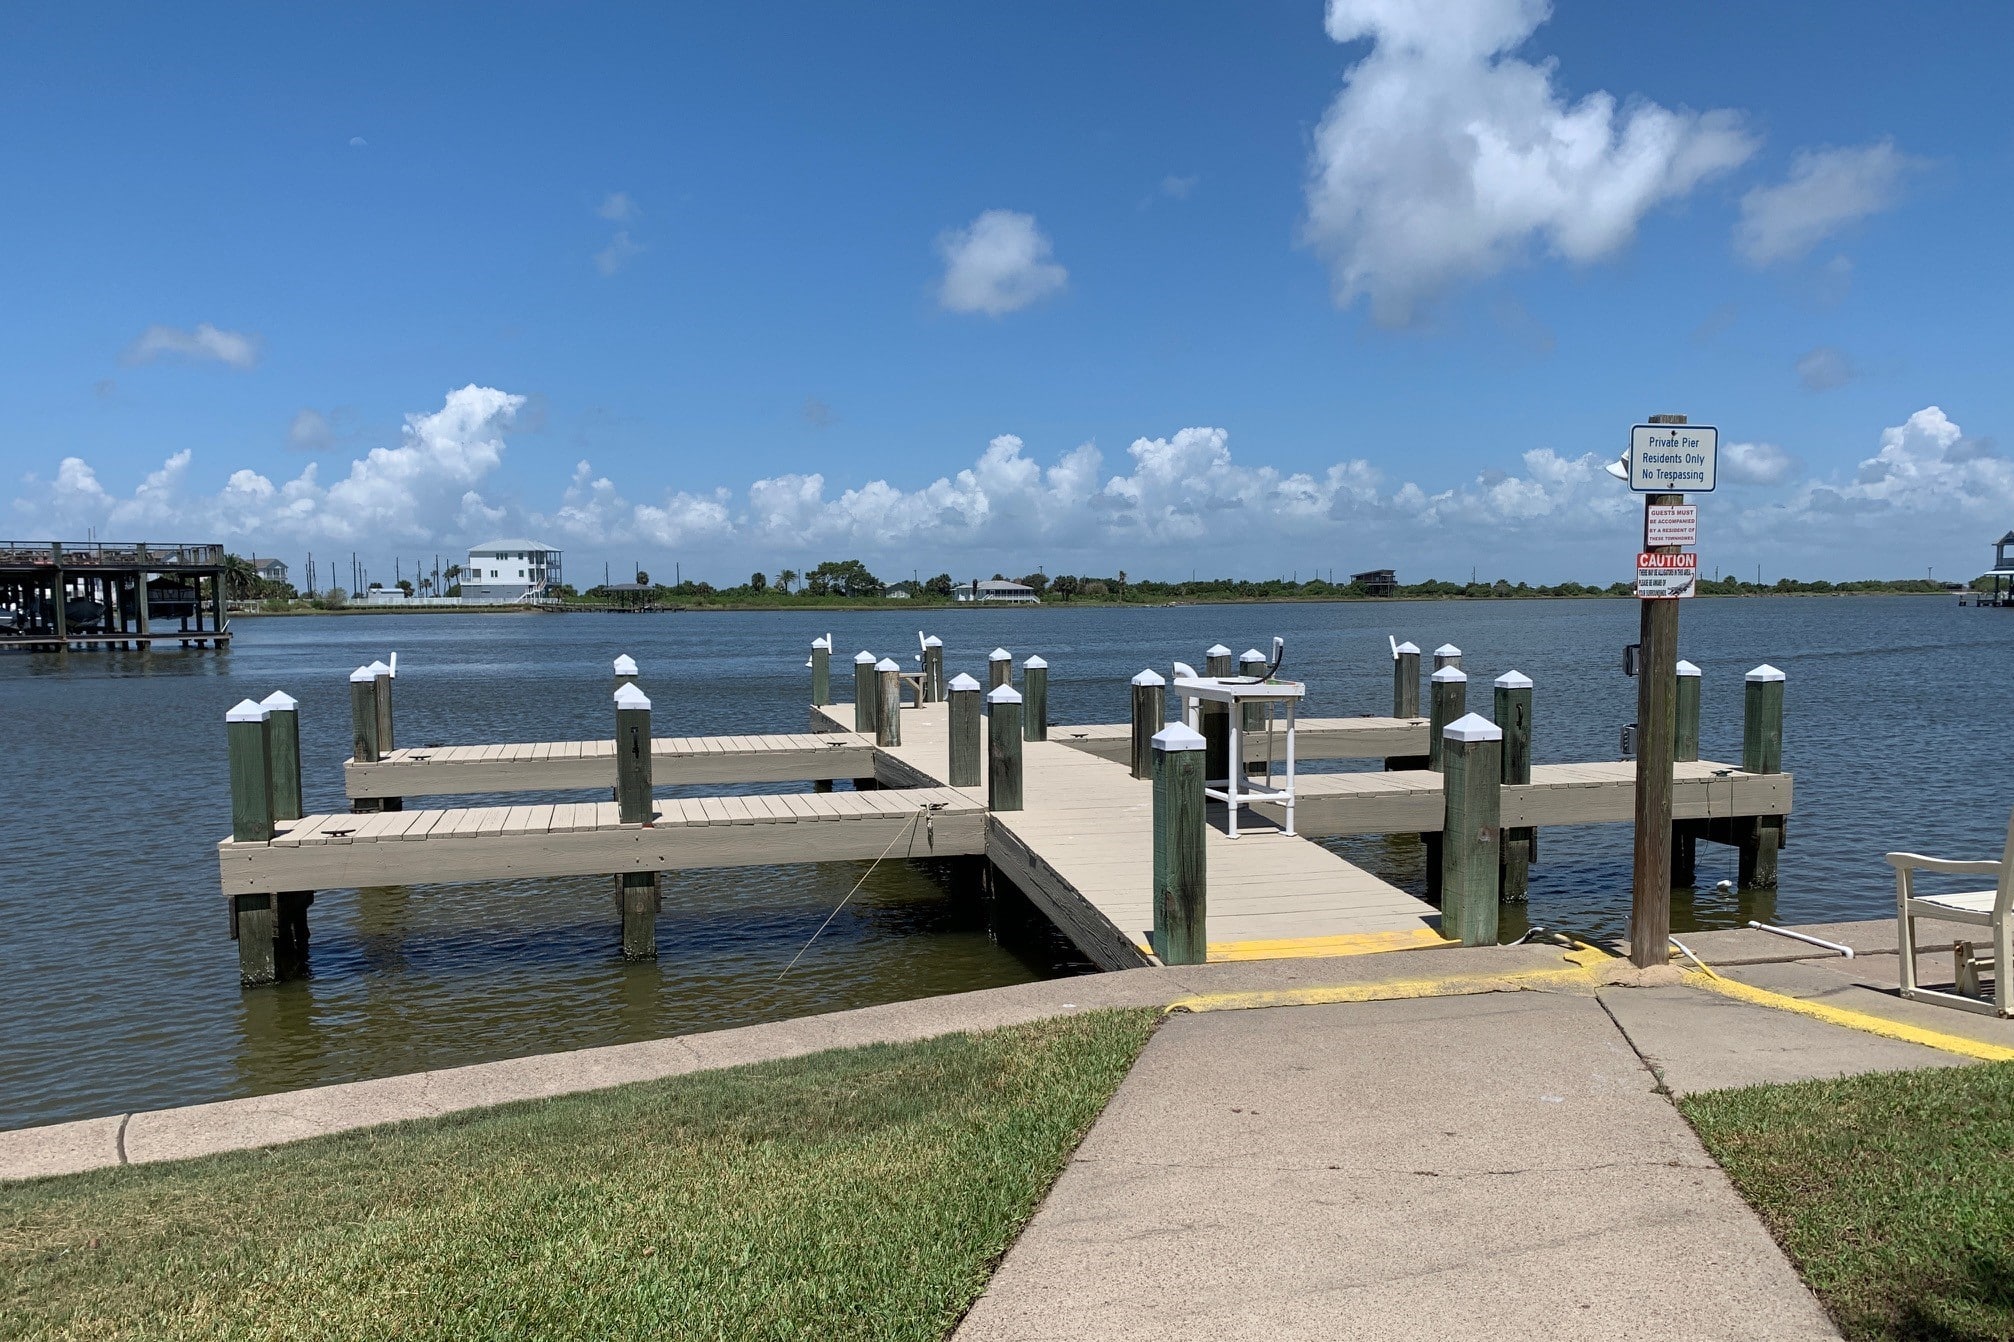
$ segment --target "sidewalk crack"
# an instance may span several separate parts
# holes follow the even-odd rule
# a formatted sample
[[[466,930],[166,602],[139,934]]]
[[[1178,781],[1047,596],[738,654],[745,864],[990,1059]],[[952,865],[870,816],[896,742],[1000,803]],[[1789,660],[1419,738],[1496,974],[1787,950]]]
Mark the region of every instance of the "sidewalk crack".
[[[119,1166],[123,1166],[131,1163],[128,1156],[125,1143],[126,1131],[133,1115],[130,1111],[121,1115],[121,1119],[115,1135],[115,1148]]]

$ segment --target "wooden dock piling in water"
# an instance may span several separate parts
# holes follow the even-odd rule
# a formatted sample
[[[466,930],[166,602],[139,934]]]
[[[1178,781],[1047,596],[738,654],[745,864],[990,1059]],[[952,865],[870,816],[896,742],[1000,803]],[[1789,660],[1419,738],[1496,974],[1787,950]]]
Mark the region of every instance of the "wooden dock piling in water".
[[[877,746],[886,747],[901,744],[902,682],[901,667],[891,658],[884,658],[875,665],[877,705],[875,715],[875,738]]]
[[[1531,741],[1533,698],[1533,684],[1530,678],[1513,669],[1498,677],[1494,683],[1494,721],[1502,732],[1500,780],[1503,784],[1523,785],[1531,782]],[[1528,898],[1529,870],[1532,861],[1536,831],[1530,827],[1514,827],[1503,832],[1500,890],[1502,899],[1522,902]]]
[[[815,708],[831,704],[830,673],[831,641],[829,636],[821,636],[813,641],[808,662],[811,673],[811,703]]]
[[[1023,731],[1025,740],[1035,741],[1048,740],[1048,662],[1038,655],[1032,655],[1023,661]]]
[[[990,732],[989,736],[987,805],[990,811],[1020,811],[1023,806],[1023,697],[1009,685],[1001,684],[988,693]]]
[[[981,689],[977,679],[961,672],[948,683],[949,723],[948,781],[952,787],[979,787],[982,781],[982,732],[984,715],[981,704]]]
[[[1152,879],[1153,907],[1152,950],[1164,965],[1190,965],[1206,963],[1208,951],[1205,768],[1206,743],[1200,734],[1180,722],[1165,727],[1152,737]]]
[[[1154,756],[1152,740],[1166,724],[1165,678],[1151,669],[1144,669],[1131,679],[1130,737],[1128,759],[1132,776],[1138,780],[1152,778]]]
[[[1443,731],[1442,773],[1444,806],[1443,839],[1444,872],[1441,892],[1442,934],[1469,946],[1496,945],[1498,928],[1503,734],[1497,725],[1472,712],[1449,724]]]
[[[854,730],[863,734],[874,734],[877,728],[879,697],[876,670],[877,660],[871,652],[862,649],[855,657],[854,714]]]
[[[1745,772],[1764,775],[1781,773],[1785,674],[1767,662],[1749,671],[1745,678],[1744,718],[1742,768]],[[1739,849],[1738,884],[1741,889],[1775,888],[1777,881],[1778,858],[1784,835],[1783,818],[1779,815],[1751,818]]]

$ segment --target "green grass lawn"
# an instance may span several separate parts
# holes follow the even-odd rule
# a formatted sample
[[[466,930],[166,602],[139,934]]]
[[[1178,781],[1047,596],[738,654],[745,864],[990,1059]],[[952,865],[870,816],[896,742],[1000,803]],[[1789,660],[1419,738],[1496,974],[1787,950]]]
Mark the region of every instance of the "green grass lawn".
[[[2014,1062],[1705,1093],[1682,1099],[1681,1108],[1746,1198],[1756,1207],[1848,1339],[2014,1340]]]
[[[850,1050],[373,1130],[272,1149],[0,1186],[0,1336],[83,1338],[942,1338],[959,1319],[1147,1041],[1157,1014],[1109,1011],[921,1043]]]

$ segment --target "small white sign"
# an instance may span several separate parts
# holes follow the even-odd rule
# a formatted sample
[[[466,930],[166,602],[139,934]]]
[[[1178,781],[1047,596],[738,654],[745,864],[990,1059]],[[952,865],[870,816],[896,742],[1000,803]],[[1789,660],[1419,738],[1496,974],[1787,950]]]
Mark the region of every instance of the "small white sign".
[[[1632,426],[1629,457],[1630,487],[1637,492],[1710,492],[1715,489],[1718,430],[1715,426],[1691,425],[1641,424]]]
[[[1697,555],[1692,553],[1665,554],[1640,551],[1637,562],[1636,596],[1644,600],[1688,598],[1694,596],[1697,570]]]
[[[1646,545],[1651,547],[1696,545],[1697,541],[1698,506],[1689,505],[1649,505],[1646,509]]]

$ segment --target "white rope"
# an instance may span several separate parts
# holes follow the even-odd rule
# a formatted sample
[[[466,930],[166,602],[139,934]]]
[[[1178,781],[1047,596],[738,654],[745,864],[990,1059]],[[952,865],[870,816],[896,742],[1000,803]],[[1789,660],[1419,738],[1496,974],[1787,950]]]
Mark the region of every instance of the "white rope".
[[[905,836],[913,833],[917,820],[928,815],[930,808],[925,805],[920,807],[908,826],[893,837],[881,855],[877,857],[800,950],[778,975],[778,983],[792,970],[852,898],[864,885],[878,865]]]

